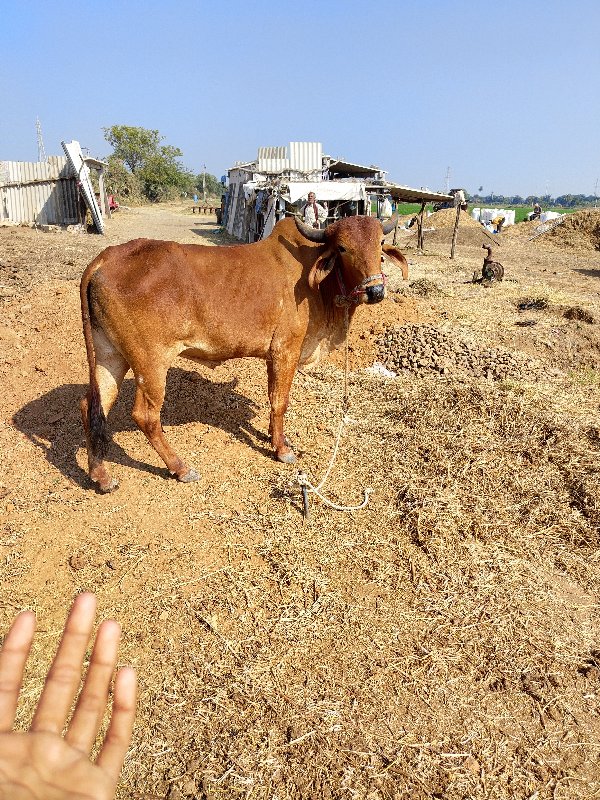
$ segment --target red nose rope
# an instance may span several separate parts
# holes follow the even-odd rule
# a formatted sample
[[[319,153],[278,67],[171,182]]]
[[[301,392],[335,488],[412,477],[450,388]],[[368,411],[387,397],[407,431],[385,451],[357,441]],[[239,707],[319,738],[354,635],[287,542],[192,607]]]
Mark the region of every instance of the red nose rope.
[[[333,453],[325,474],[317,486],[313,486],[305,472],[297,472],[297,480],[301,488],[303,501],[303,515],[306,522],[310,517],[309,492],[316,494],[327,506],[340,511],[352,511],[364,509],[369,501],[369,497],[373,490],[369,487],[364,488],[364,499],[361,504],[353,506],[343,506],[334,503],[322,494],[321,490],[328,478],[333,467],[338,451],[344,425],[353,421],[348,415],[349,397],[348,391],[349,349],[348,337],[349,329],[349,308],[351,304],[358,303],[361,295],[366,293],[368,286],[372,281],[377,280],[385,287],[387,283],[387,277],[383,272],[368,276],[349,293],[347,292],[339,266],[336,265],[336,275],[341,295],[335,296],[335,304],[344,308],[345,341],[345,365],[343,411],[339,426]]]
[[[335,301],[336,305],[341,306],[353,303],[358,303],[361,295],[365,294],[369,284],[376,280],[381,281],[374,286],[381,286],[385,287],[387,284],[387,276],[382,272],[368,276],[349,293],[347,292],[341,271],[337,263],[335,270],[340,294],[335,297]]]

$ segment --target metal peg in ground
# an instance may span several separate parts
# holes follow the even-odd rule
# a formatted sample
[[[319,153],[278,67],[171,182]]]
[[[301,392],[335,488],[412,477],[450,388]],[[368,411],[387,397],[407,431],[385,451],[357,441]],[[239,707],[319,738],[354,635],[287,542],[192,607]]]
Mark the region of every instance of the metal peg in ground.
[[[473,283],[478,282],[487,287],[491,286],[494,281],[502,281],[504,276],[504,268],[502,264],[492,259],[492,249],[489,245],[483,244],[481,248],[487,250],[487,255],[485,256],[481,271],[481,277],[477,270],[473,276]]]

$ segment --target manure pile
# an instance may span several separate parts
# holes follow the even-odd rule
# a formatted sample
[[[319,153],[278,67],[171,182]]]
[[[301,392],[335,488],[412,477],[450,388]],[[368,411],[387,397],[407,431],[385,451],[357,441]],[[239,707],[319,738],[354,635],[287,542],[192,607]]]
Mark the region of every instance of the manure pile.
[[[501,348],[482,347],[446,333],[431,325],[408,325],[390,328],[378,339],[379,357],[386,368],[398,372],[424,374],[433,372],[460,377],[485,377],[492,380],[500,380],[508,378],[527,378],[538,371],[538,366],[530,359],[523,355],[514,354]]]

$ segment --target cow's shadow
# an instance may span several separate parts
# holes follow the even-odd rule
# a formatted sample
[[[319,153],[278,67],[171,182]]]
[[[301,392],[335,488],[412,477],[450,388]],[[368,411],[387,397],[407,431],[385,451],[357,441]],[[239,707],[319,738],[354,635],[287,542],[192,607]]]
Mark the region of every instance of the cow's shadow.
[[[600,269],[594,268],[574,268],[573,271],[591,277],[596,278],[600,277]]]
[[[167,427],[196,423],[219,428],[263,455],[272,457],[266,433],[257,429],[252,423],[257,407],[253,401],[236,391],[238,379],[222,383],[212,381],[197,373],[174,367],[168,373],[165,402],[161,414],[162,425]],[[80,486],[88,488],[91,484],[87,472],[80,468],[76,459],[77,452],[85,443],[79,409],[79,400],[87,391],[86,384],[65,384],[49,391],[20,408],[13,416],[14,426],[43,452],[48,462],[70,480]],[[134,392],[133,378],[125,378],[117,400],[108,417],[109,434],[125,431],[137,431],[148,448],[148,458],[152,459],[150,446],[131,418]],[[129,455],[116,441],[111,440],[106,458],[108,462],[127,466],[155,475],[169,476],[168,470],[139,460]],[[187,461],[190,457],[189,453],[181,452],[181,456]]]
[[[209,241],[213,245],[226,246],[234,244],[241,244],[241,242],[226,239],[226,235],[223,234],[223,229],[215,224],[215,227],[192,228],[190,229],[191,233],[199,236]]]

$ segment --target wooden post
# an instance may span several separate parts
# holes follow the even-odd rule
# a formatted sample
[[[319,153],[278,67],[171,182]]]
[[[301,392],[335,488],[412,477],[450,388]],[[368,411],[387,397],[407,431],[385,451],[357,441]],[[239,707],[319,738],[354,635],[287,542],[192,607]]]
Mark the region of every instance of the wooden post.
[[[456,209],[456,218],[453,233],[451,251],[450,255],[450,259],[454,259],[455,248],[458,232],[459,220],[461,208],[460,202]]]
[[[102,167],[98,171],[99,193],[99,203],[100,209],[102,216],[111,218],[111,214],[107,198],[104,181],[104,172]]]
[[[418,227],[418,233],[417,248],[422,251],[424,247],[423,222],[424,216],[425,202],[422,202],[419,216]]]
[[[397,233],[399,222],[399,217],[398,217],[396,222],[394,230],[394,234],[392,244],[395,245],[396,245],[397,237]]]

